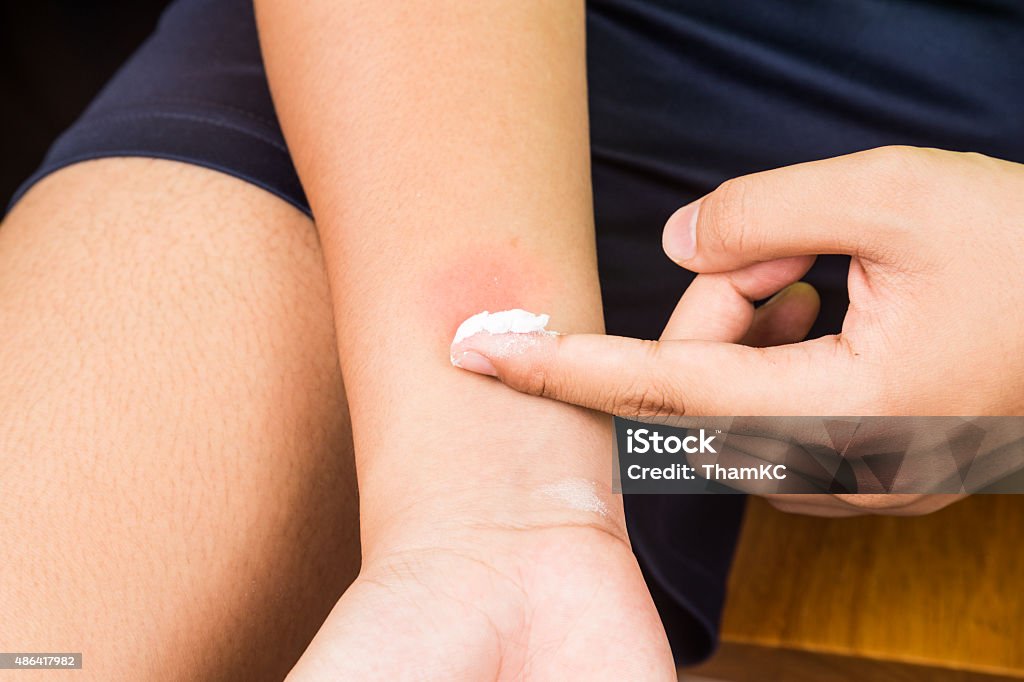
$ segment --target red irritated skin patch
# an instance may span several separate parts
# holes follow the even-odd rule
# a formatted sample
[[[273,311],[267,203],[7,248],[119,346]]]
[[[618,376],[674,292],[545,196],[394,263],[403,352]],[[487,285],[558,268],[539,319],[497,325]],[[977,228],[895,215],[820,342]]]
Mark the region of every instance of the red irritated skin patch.
[[[424,285],[417,308],[427,317],[423,322],[431,337],[441,343],[446,351],[459,325],[469,317],[483,311],[497,312],[514,308],[521,308],[537,313],[548,312],[552,309],[556,295],[552,278],[540,268],[535,257],[531,258],[518,249],[510,248],[499,256],[470,253],[439,270],[435,278]],[[442,357],[447,358],[447,351]]]

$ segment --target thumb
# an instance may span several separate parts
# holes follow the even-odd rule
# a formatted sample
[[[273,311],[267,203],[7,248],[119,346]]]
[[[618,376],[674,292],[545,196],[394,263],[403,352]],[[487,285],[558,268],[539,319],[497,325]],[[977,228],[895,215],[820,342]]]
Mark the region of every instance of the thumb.
[[[489,334],[483,331],[452,345],[452,363],[467,370],[495,377],[513,389],[625,417],[764,415],[819,414],[834,401],[833,385],[849,372],[849,357],[837,337],[826,337],[798,344],[768,348],[755,348],[728,343],[696,340],[651,341],[594,334],[561,335],[547,332]]]
[[[892,228],[901,223],[901,212],[907,210],[899,195],[913,169],[929,162],[925,151],[907,147],[888,147],[761,172],[728,180],[708,195],[680,209],[668,219],[663,234],[663,248],[670,259],[698,273],[733,271],[755,262],[812,254],[846,254],[872,261],[886,260],[888,254],[904,254],[914,234]]]

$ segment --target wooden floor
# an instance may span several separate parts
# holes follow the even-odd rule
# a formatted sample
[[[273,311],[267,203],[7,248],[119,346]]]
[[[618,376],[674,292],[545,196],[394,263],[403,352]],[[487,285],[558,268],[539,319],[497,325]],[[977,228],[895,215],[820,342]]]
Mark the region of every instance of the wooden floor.
[[[698,676],[739,682],[769,680],[817,681],[908,680],[980,682],[1004,679],[1024,679],[1024,495],[974,496],[932,515],[917,518],[871,517],[832,520],[781,514],[759,499],[751,499],[730,581],[722,633],[723,647],[711,662],[693,671]]]

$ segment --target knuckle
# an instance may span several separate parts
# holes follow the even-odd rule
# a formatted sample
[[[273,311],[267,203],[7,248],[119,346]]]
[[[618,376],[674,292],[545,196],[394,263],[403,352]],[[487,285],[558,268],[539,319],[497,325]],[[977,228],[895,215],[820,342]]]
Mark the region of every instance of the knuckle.
[[[514,371],[503,377],[503,381],[522,393],[539,397],[563,399],[563,385],[567,382],[560,376],[564,373],[559,370],[558,357],[565,352],[562,348],[565,337],[559,336],[555,338],[555,348],[534,352],[532,348],[528,348],[529,352],[516,353],[516,362],[512,363]]]
[[[741,253],[744,246],[750,212],[749,206],[751,193],[750,189],[751,181],[743,176],[725,181],[707,197],[701,208],[702,219],[701,232],[698,236],[698,244],[703,237],[725,251]]]
[[[530,395],[542,397],[553,397],[554,385],[549,381],[546,373],[540,367],[532,366],[526,369],[521,375],[516,388],[522,392]]]
[[[931,201],[935,188],[936,176],[934,169],[937,151],[909,146],[893,145],[870,150],[864,153],[867,184],[863,189],[867,197],[876,203],[880,202],[894,211],[894,215],[900,215],[913,208],[923,200]]]
[[[645,341],[645,358],[639,365],[642,369],[633,381],[616,389],[609,398],[608,411],[620,416],[631,418],[659,418],[671,416],[682,416],[686,411],[676,391],[671,391],[658,370],[663,367],[661,363],[661,344],[656,341]]]
[[[861,152],[875,164],[898,163],[914,148],[907,145],[893,144],[881,146]]]
[[[950,154],[979,168],[987,170],[1000,169],[1004,162],[1000,160],[979,152],[971,151],[965,151],[963,152],[947,152],[944,154]]]
[[[618,390],[612,395],[613,413],[623,417],[632,418],[656,418],[671,415],[663,398],[653,389],[647,386],[634,384]]]
[[[928,159],[928,150],[921,148],[904,145],[890,145],[864,151],[865,159],[869,161],[876,173],[896,178],[903,177],[915,170]]]

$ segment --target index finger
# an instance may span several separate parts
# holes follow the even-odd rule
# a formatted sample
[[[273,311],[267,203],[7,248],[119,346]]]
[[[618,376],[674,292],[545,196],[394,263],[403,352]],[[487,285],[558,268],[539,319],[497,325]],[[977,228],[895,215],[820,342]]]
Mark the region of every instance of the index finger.
[[[834,336],[786,346],[755,348],[735,344],[694,340],[652,341],[594,334],[559,335],[545,332],[524,334],[499,334],[479,333],[452,345],[453,365],[495,377],[516,390],[627,417],[654,417],[692,415],[816,414],[834,400],[834,384],[849,370]]]

